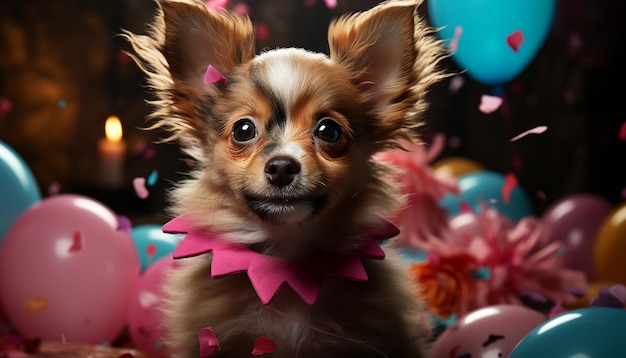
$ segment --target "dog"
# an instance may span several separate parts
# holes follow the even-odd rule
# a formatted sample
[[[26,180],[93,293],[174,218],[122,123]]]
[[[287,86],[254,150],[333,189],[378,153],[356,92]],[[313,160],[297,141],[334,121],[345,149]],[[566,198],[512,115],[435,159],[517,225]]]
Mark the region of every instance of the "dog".
[[[407,277],[393,243],[398,232],[386,219],[403,203],[403,196],[394,179],[401,171],[371,159],[374,154],[401,146],[402,141],[418,142],[429,87],[444,76],[438,65],[443,57],[442,46],[417,10],[421,0],[385,1],[367,11],[344,15],[333,21],[328,28],[329,55],[293,48],[267,49],[256,55],[254,29],[251,20],[225,10],[217,12],[194,0],[160,1],[148,35],[123,33],[132,46],[131,55],[145,73],[154,96],[149,128],[165,130],[169,135],[165,140],[178,141],[195,163],[187,178],[176,184],[171,193],[171,214],[177,218],[163,226],[167,232],[188,233],[173,255],[179,259],[165,282],[165,327],[169,352],[174,357],[244,357],[261,354],[277,357],[426,357],[426,313],[416,296],[418,290]]]

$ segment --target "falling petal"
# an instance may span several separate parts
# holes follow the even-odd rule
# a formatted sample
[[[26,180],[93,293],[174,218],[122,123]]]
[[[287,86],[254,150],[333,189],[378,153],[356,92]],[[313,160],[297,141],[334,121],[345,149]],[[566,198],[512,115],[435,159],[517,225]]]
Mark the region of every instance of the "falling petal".
[[[547,129],[547,126],[538,126],[534,128],[533,128],[522,133],[510,139],[510,143],[518,140],[530,134],[540,134],[544,133]]]
[[[524,39],[523,33],[519,30],[518,30],[507,36],[506,41],[513,51],[518,52],[519,46],[523,43]]]
[[[211,65],[208,65],[203,80],[204,84],[211,84],[216,82],[221,84],[225,84],[227,82],[227,78],[224,76],[216,69]]]
[[[483,113],[488,114],[492,113],[499,109],[502,104],[503,100],[501,97],[488,95],[482,95],[481,98],[481,102],[479,106],[479,110]]]
[[[277,346],[275,342],[269,338],[265,337],[258,337],[255,342],[254,347],[251,353],[251,354],[255,356],[259,356],[266,353],[271,353],[275,351]]]
[[[145,178],[141,177],[137,177],[133,179],[133,186],[136,194],[140,199],[144,199],[148,198],[149,194],[149,192],[146,187],[146,182]]]

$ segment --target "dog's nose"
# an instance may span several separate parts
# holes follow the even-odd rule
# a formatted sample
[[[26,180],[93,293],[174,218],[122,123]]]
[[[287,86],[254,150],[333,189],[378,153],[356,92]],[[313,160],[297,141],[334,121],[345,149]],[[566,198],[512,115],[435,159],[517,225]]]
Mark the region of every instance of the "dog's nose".
[[[300,163],[291,157],[281,156],[272,159],[266,163],[265,168],[266,177],[271,184],[279,187],[283,187],[292,183],[296,175],[300,172],[301,168]]]

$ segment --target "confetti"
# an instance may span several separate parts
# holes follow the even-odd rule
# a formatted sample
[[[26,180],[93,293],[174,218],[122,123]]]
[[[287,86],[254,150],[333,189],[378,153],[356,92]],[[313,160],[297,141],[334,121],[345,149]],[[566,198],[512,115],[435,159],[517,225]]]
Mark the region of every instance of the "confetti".
[[[337,4],[337,0],[325,0],[325,2],[326,6],[330,9],[332,9],[336,8]]]
[[[314,0],[304,0],[303,2],[305,7],[309,7],[307,8],[313,7],[316,3],[318,1]]]
[[[503,100],[501,97],[488,95],[482,95],[481,98],[481,102],[479,106],[479,110],[483,113],[488,114],[492,113],[499,109],[502,104]]]
[[[221,84],[225,84],[227,82],[227,78],[224,76],[216,69],[211,65],[208,65],[205,75],[203,80],[204,84],[211,84],[216,82]]]
[[[210,9],[216,10],[218,11],[223,9],[227,7],[229,1],[227,0],[207,0],[206,2],[205,0],[205,5]]]
[[[141,177],[137,177],[133,179],[133,186],[136,194],[140,199],[144,199],[148,198],[149,194],[149,192],[146,187],[146,182],[145,178]]]
[[[156,183],[158,179],[158,172],[155,170],[153,170],[148,177],[147,182],[146,181],[147,186],[154,186]]]
[[[157,296],[157,295],[152,292],[148,291],[140,291],[139,294],[139,302],[141,307],[144,308],[148,308],[156,304],[159,300]]]
[[[79,251],[82,250],[83,246],[82,234],[79,230],[75,230],[73,234],[72,241],[73,239],[72,245],[69,247],[68,252],[70,253],[74,253]]]
[[[8,98],[2,97],[0,99],[0,114],[4,114],[8,113],[13,109],[13,105],[11,101]]]
[[[48,195],[51,196],[59,194],[61,191],[61,184],[55,181],[50,184],[48,188]]]
[[[268,25],[262,22],[258,22],[256,25],[255,30],[255,34],[258,39],[263,41],[268,39],[270,35],[270,30]]]
[[[266,353],[271,353],[275,351],[277,346],[275,342],[269,338],[265,337],[258,337],[255,342],[254,347],[251,353],[251,354],[255,356],[259,356]]]
[[[146,252],[148,256],[153,257],[156,253],[157,249],[155,245],[151,244],[150,244],[146,246]]]
[[[456,52],[460,38],[463,32],[463,27],[461,26],[456,26],[454,32],[454,34],[449,44],[449,51],[452,52]]]
[[[547,129],[547,126],[538,126],[534,128],[533,128],[522,133],[510,139],[510,143],[518,140],[530,134],[540,134],[544,133]]]
[[[463,86],[465,81],[463,77],[458,75],[452,78],[449,85],[449,92],[450,94],[454,94],[458,92]]]
[[[199,332],[200,354],[201,357],[206,357],[211,355],[221,349],[219,342],[212,328],[210,327],[204,327]]]
[[[515,188],[518,184],[518,181],[516,177],[513,173],[508,173],[505,175],[505,179],[504,184],[502,188],[502,195],[504,203],[508,204],[510,200],[511,193]]]
[[[251,9],[249,5],[243,2],[239,3],[238,3],[233,7],[233,11],[239,15],[240,16],[249,16],[251,11]]]
[[[132,228],[132,224],[131,220],[127,217],[123,215],[121,215],[117,217],[118,226],[116,230],[121,231],[129,232]]]
[[[44,310],[47,306],[47,300],[44,298],[38,297],[35,297],[28,299],[25,304],[25,308],[29,313],[34,314],[38,313]]]
[[[67,107],[67,101],[64,99],[59,99],[57,102],[57,104],[58,108],[63,109]]]
[[[623,141],[626,141],[626,122],[623,122],[620,127],[618,135],[618,138]]]
[[[517,30],[511,34],[506,37],[506,41],[509,46],[513,51],[518,52],[519,46],[523,43],[524,39],[523,33],[519,30]]]

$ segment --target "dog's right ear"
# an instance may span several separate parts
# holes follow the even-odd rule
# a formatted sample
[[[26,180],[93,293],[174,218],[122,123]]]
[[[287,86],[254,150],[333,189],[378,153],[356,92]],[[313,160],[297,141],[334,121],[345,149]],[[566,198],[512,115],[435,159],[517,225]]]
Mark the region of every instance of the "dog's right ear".
[[[154,102],[157,110],[150,116],[158,120],[156,127],[168,127],[174,137],[178,137],[182,132],[189,132],[197,138],[202,125],[199,113],[194,113],[198,107],[198,103],[206,102],[212,96],[217,95],[216,84],[204,84],[204,77],[209,64],[226,76],[234,67],[253,58],[255,54],[254,30],[250,19],[227,11],[212,11],[202,1],[186,0],[159,0],[156,16],[147,35],[136,35],[126,31],[123,35],[130,43],[134,51],[131,55],[148,77],[149,84],[156,92],[158,100]]]

